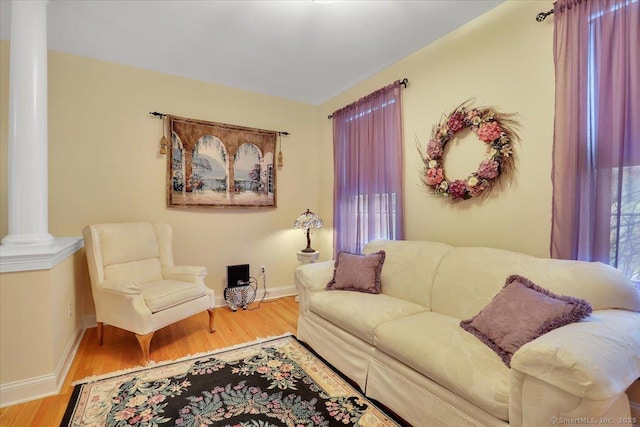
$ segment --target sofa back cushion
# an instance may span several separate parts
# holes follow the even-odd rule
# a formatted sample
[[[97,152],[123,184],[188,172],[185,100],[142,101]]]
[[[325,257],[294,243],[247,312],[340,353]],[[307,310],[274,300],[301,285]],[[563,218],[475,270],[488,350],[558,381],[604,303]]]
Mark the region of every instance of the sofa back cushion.
[[[368,243],[363,250],[363,253],[368,254],[379,251],[384,249],[386,255],[381,274],[382,293],[391,296],[421,305],[431,309],[431,297],[433,280],[440,262],[451,246],[439,242],[417,241],[405,241],[375,240]]]
[[[434,280],[432,299],[432,311],[463,319],[472,317],[488,304],[504,285],[507,277],[517,274],[556,294],[585,299],[591,304],[594,310],[617,308],[640,311],[640,291],[618,270],[602,263],[539,258],[506,250],[482,248],[458,247],[452,249],[443,257]]]
[[[119,224],[101,224],[96,226],[98,233],[98,238],[104,272],[104,279],[109,280],[133,280],[143,283],[149,281],[162,279],[162,269],[160,259],[160,254],[156,232],[152,224],[148,223],[123,223]]]

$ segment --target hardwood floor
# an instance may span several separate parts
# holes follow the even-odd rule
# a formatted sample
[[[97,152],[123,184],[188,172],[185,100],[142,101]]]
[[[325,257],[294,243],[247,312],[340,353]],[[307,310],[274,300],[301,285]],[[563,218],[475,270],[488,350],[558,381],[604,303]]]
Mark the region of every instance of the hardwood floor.
[[[217,330],[214,334],[208,333],[208,314],[204,312],[158,331],[152,339],[150,353],[151,359],[157,362],[222,348],[265,337],[279,335],[287,332],[296,333],[298,310],[298,306],[293,297],[286,297],[277,300],[264,302],[258,308],[258,303],[253,303],[247,311],[232,312],[226,307],[216,308],[215,326]],[[134,334],[105,325],[104,334],[104,346],[97,345],[97,327],[86,330],[60,394],[0,409],[0,427],[33,427],[59,426],[61,422],[73,389],[72,383],[87,377],[140,366],[142,354]]]

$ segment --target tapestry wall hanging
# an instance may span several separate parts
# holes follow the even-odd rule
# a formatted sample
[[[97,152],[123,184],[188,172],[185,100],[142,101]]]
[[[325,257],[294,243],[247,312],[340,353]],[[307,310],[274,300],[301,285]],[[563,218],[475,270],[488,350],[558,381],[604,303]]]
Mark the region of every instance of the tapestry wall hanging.
[[[489,107],[470,108],[467,101],[454,109],[451,113],[444,115],[438,124],[434,125],[429,142],[424,153],[420,152],[424,165],[422,179],[423,183],[433,193],[449,199],[453,202],[486,196],[502,180],[510,180],[515,167],[515,153],[512,145],[519,138],[514,129],[518,123],[511,118],[513,114],[500,113]],[[485,157],[479,165],[477,170],[470,173],[463,179],[450,179],[445,173],[443,165],[447,143],[451,141],[463,131],[469,128],[485,146]]]
[[[171,116],[166,116],[170,138],[170,145],[167,158],[167,201],[169,207],[276,207],[276,170],[274,160],[278,132]]]

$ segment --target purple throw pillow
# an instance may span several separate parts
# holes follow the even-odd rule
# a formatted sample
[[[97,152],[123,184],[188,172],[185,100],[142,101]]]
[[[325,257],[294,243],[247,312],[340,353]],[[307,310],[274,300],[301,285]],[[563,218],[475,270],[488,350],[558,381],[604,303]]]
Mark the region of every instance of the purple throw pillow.
[[[327,290],[346,290],[377,294],[381,292],[381,280],[380,276],[386,254],[382,250],[371,254],[361,255],[344,252],[339,253],[334,266],[334,275],[331,281],[327,285]]]
[[[592,311],[591,305],[586,300],[564,296],[559,296],[533,283],[529,280],[519,275],[511,275],[507,279],[503,288],[484,309],[471,319],[461,321],[460,326],[474,335],[498,354],[506,365],[510,367],[510,361],[513,354],[523,345],[552,330],[580,320],[590,315]]]

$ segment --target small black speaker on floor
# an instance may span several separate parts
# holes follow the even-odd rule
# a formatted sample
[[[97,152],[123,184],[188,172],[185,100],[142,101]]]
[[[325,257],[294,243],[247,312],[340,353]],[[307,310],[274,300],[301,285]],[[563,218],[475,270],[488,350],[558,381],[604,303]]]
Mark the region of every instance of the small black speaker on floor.
[[[227,287],[232,288],[240,286],[245,286],[249,285],[249,264],[243,264],[239,265],[227,266],[227,273],[228,283]]]

